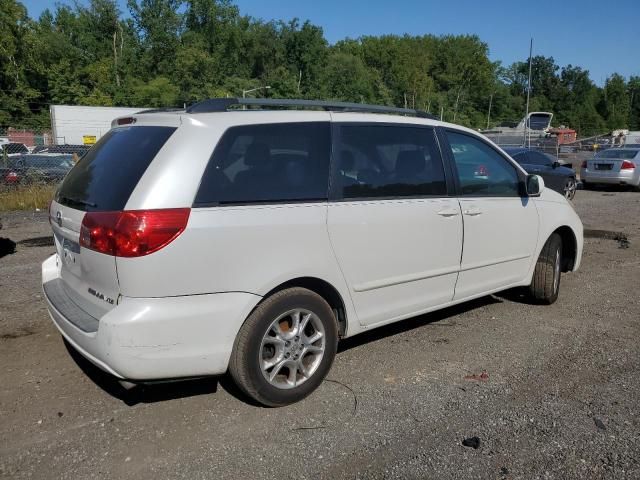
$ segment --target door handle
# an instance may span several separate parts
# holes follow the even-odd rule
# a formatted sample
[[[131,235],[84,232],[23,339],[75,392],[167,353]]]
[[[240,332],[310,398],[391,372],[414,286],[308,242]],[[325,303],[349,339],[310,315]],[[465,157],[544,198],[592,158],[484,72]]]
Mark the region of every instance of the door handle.
[[[459,213],[459,209],[453,208],[446,208],[437,212],[435,212],[439,215],[444,217],[448,217],[457,216]]]
[[[470,207],[462,211],[464,215],[473,216],[481,215],[482,213],[482,211],[477,207]]]

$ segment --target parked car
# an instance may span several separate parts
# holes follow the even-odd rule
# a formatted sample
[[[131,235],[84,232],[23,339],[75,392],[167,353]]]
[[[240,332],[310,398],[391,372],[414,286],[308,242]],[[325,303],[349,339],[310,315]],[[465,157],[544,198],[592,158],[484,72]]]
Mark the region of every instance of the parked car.
[[[10,185],[41,183],[50,183],[52,184],[60,182],[71,169],[74,164],[72,155],[50,154],[23,154],[11,158],[7,167],[0,167],[0,177],[3,183]]]
[[[69,344],[92,362],[127,385],[171,379],[229,373],[243,392],[264,405],[277,406],[301,400],[321,384],[333,363],[339,340],[397,321],[513,287],[524,286],[534,301],[550,304],[558,298],[561,274],[579,268],[583,246],[583,226],[565,197],[545,187],[541,176],[530,175],[493,143],[470,129],[442,122],[418,111],[366,105],[291,100],[217,99],[203,102],[178,112],[141,113],[114,121],[114,127],[73,167],[60,186],[48,212],[57,250],[42,266],[43,289],[51,318]],[[298,110],[227,111],[235,105],[269,107],[295,106]],[[325,110],[301,111],[309,106]]]
[[[562,165],[558,159],[546,153],[521,147],[507,147],[502,148],[529,173],[539,175],[543,177],[546,186],[564,195],[567,199],[571,200],[574,198],[577,187],[576,174],[573,169]]]
[[[621,185],[628,185],[640,190],[640,148],[613,148],[599,152],[591,159],[584,161],[581,166],[581,179],[586,189],[598,184]]]

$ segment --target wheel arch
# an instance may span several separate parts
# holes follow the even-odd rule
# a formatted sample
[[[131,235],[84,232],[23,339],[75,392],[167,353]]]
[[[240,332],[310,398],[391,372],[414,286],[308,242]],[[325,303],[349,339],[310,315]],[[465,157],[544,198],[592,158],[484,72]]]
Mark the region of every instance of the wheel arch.
[[[568,272],[573,270],[575,266],[577,258],[578,248],[577,241],[575,233],[571,227],[565,225],[560,227],[559,227],[551,233],[556,233],[561,237],[562,243],[562,272]]]
[[[288,288],[297,287],[305,288],[321,296],[329,305],[334,312],[338,325],[338,329],[339,337],[343,337],[347,331],[347,311],[343,297],[335,287],[326,281],[316,277],[305,276],[292,279],[282,283],[269,291],[264,296],[265,299],[277,292]]]

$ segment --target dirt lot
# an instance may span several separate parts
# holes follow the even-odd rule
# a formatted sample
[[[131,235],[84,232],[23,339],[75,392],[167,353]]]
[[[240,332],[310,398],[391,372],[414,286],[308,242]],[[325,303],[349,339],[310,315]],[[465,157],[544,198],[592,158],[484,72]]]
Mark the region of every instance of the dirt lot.
[[[52,247],[19,244],[17,252],[0,260],[0,477],[21,478],[347,478],[627,478],[640,479],[640,347],[640,301],[640,193],[612,191],[578,192],[574,203],[587,228],[620,230],[628,234],[629,248],[620,248],[620,241],[587,238],[581,271],[563,277],[560,299],[553,307],[533,306],[519,302],[516,295],[492,296],[438,313],[419,317],[344,342],[328,379],[314,395],[299,404],[279,409],[263,409],[244,402],[225,378],[176,383],[125,393],[108,377],[71,357],[46,314],[39,286],[39,265],[52,251]],[[1,235],[17,241],[49,235],[43,214],[4,214]],[[462,446],[463,439],[476,436],[481,440],[478,449]]]

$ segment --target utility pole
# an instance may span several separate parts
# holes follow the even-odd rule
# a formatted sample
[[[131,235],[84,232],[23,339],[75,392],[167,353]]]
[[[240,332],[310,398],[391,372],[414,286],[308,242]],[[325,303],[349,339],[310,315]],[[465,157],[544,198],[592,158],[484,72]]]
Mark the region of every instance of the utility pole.
[[[492,94],[491,92],[489,106],[488,110],[487,121],[486,129],[489,129],[490,121],[490,116],[492,105],[493,92]]]
[[[529,64],[529,70],[527,88],[526,112],[525,119],[525,126],[524,133],[523,146],[527,146],[527,138],[529,138],[529,142],[528,143],[530,148],[529,121],[529,111],[530,93],[531,87],[532,65],[532,59],[533,37],[530,41]]]

